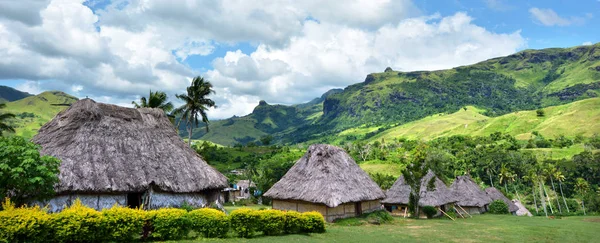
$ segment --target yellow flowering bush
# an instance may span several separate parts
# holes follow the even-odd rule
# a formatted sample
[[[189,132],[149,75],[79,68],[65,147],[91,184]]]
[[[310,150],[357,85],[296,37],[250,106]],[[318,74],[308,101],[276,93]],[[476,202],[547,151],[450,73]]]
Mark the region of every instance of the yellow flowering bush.
[[[314,212],[307,212],[303,213],[304,221],[304,230],[302,230],[306,233],[321,233],[325,232],[325,220],[323,216],[318,212],[312,211]]]
[[[3,211],[0,211],[0,242],[43,242],[47,241],[49,236],[52,235],[50,224],[50,216],[38,206],[32,207],[25,207],[15,208],[8,197],[2,205]]]
[[[285,229],[285,214],[283,211],[272,209],[268,210],[262,210],[257,212],[259,215],[259,226],[261,231],[266,235],[279,235],[284,233]]]
[[[151,227],[151,237],[156,239],[163,240],[174,240],[183,238],[187,236],[191,228],[191,222],[189,219],[187,211],[183,209],[169,208],[164,208],[162,209],[154,210],[147,212],[147,219],[149,220]]]
[[[115,204],[112,208],[102,210],[102,226],[106,232],[106,236],[105,240],[112,241],[131,241],[136,236],[140,235],[146,219],[146,212],[140,209],[132,209]]]
[[[254,232],[258,230],[259,218],[259,214],[254,210],[245,208],[241,208],[233,211],[230,215],[231,227],[233,231],[237,232],[238,236],[242,237],[247,238],[251,237],[254,233]]]
[[[223,212],[216,209],[208,208],[203,208],[191,211],[188,215],[191,221],[192,229],[198,233],[204,235],[204,237],[225,237],[229,229],[229,217]]]
[[[69,207],[58,213],[52,215],[52,228],[54,231],[55,240],[62,242],[83,242],[98,241],[105,236],[102,225],[103,221],[103,215],[94,209],[87,207],[77,198],[74,203]]]

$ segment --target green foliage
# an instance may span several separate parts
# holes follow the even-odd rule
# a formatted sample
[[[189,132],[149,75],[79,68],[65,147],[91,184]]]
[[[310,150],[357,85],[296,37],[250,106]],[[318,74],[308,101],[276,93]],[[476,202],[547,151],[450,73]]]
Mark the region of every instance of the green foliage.
[[[205,125],[207,133],[209,130],[208,122],[209,123],[206,111],[210,108],[215,106],[215,102],[206,96],[215,93],[215,92],[211,83],[200,76],[196,76],[192,81],[190,86],[186,90],[186,94],[177,94],[176,97],[185,103],[183,105],[173,110],[173,116],[179,116],[179,120],[177,124],[178,128],[183,120],[183,125],[188,129],[188,142],[191,146],[192,133],[192,129],[199,126],[199,117]]]
[[[378,173],[369,173],[369,176],[378,184],[381,189],[386,190],[392,187],[392,186],[397,179],[397,177],[391,176],[393,175]]]
[[[272,210],[261,210],[258,212],[259,216],[259,227],[263,234],[268,235],[279,235],[284,233],[286,228],[286,217],[283,211],[271,209]]]
[[[536,111],[536,115],[539,117],[544,117],[545,115],[545,111],[542,109],[537,109]]]
[[[146,218],[146,212],[140,209],[133,209],[120,206],[115,204],[112,208],[102,210],[102,226],[105,232],[105,240],[110,241],[132,241],[137,236],[141,234]]]
[[[435,207],[431,206],[424,206],[423,208],[422,206],[423,212],[427,217],[427,218],[431,218],[437,214],[437,209]]]
[[[239,237],[250,238],[259,228],[259,223],[260,217],[258,212],[251,209],[247,209],[243,208],[232,211],[230,215],[231,225],[232,230],[236,232]]]
[[[54,157],[46,156],[40,156],[39,150],[39,146],[20,137],[16,136],[10,137],[0,137],[0,198],[9,197],[18,204],[24,203],[26,199],[44,199],[54,194],[53,186],[58,182],[58,177],[60,161]]]
[[[359,216],[355,217],[336,219],[335,222],[336,225],[347,226],[357,226],[369,224],[373,224],[378,225],[385,224],[393,222],[394,218],[390,214],[390,213],[385,210],[378,210],[373,212],[368,213],[364,213]]]
[[[0,212],[0,242],[46,242],[50,240],[53,233],[51,226],[51,216],[49,215],[38,207],[26,207],[16,208],[7,197],[2,206],[4,210]]]
[[[509,209],[507,204],[504,201],[500,200],[494,200],[489,206],[489,212],[493,214],[507,214],[509,213]]]
[[[417,218],[419,217],[419,210],[418,203],[420,200],[421,182],[422,178],[426,175],[430,167],[427,161],[427,145],[421,144],[415,149],[413,153],[411,162],[402,173],[403,176],[407,185],[411,186],[411,190],[409,198],[409,207],[411,208],[411,212],[414,212],[413,216]]]
[[[302,214],[305,219],[304,228],[303,227],[303,232],[308,233],[324,233],[325,231],[325,220],[323,216],[318,212],[306,212]]]
[[[225,237],[230,227],[229,223],[229,219],[225,213],[221,211],[215,209],[207,208],[197,209],[189,212],[188,216],[191,221],[191,225],[193,230],[201,234],[205,237]]]
[[[273,139],[273,137],[271,135],[267,135],[262,137],[261,136],[260,141],[263,146],[267,146],[270,145]]]
[[[183,238],[187,236],[191,228],[191,222],[189,218],[186,210],[182,209],[168,208],[164,208],[147,212],[147,217],[150,222],[152,228],[152,232],[151,237],[156,239],[163,240],[175,240]]]
[[[302,214],[298,212],[294,211],[286,211],[284,215],[284,219],[285,223],[284,228],[284,232],[287,234],[294,234],[302,232],[304,225],[305,220]]]
[[[140,102],[139,104],[134,101],[132,101],[132,105],[133,104],[135,108],[144,108],[142,107],[151,108],[157,108],[161,109],[166,113],[167,113],[171,112],[174,108],[173,104],[172,103],[168,101],[168,97],[166,93],[161,91],[158,91],[152,92],[151,89],[148,98],[144,97],[140,97]]]
[[[12,126],[8,124],[8,120],[15,117],[15,115],[11,113],[8,113],[0,112],[0,136],[2,136],[5,131],[11,132],[15,132],[15,130]],[[7,106],[1,100],[0,103],[0,110],[4,109]]]
[[[55,241],[64,242],[88,242],[97,241],[98,239],[102,239],[106,236],[102,226],[103,222],[103,217],[102,213],[83,205],[78,198],[71,206],[56,214],[52,214],[52,225]]]

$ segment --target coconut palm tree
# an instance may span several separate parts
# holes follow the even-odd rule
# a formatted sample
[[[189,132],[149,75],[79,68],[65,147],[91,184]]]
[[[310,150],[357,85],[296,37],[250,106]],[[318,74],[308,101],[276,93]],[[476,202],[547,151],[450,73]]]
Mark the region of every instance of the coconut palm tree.
[[[185,94],[177,94],[176,97],[184,102],[183,105],[173,110],[173,114],[181,116],[177,124],[177,128],[182,121],[184,121],[188,132],[188,144],[191,146],[192,129],[199,126],[199,117],[205,123],[207,133],[209,129],[208,126],[209,121],[206,112],[210,107],[216,107],[215,102],[207,97],[209,95],[215,93],[212,84],[204,79],[203,77],[197,76],[192,81],[191,85],[186,89],[187,93]]]
[[[556,167],[552,164],[548,164],[548,165],[546,169],[544,169],[545,174],[550,178],[553,190],[555,193],[556,195],[556,191],[555,186],[553,180],[554,174],[555,174],[557,170]],[[557,195],[556,199],[559,211],[562,215],[562,210],[560,204],[558,196]]]
[[[563,198],[563,202],[568,213],[570,210],[566,202],[562,188],[562,183],[565,179],[565,177],[560,170],[556,170],[556,171],[554,174],[554,178],[558,181],[561,194],[562,198]]]
[[[15,132],[14,128],[5,122],[8,120],[8,119],[16,117],[14,116],[16,115],[9,113],[1,113],[0,116],[0,137],[4,131]],[[0,103],[0,109],[3,109],[7,106],[3,103]]]
[[[584,213],[584,215],[586,215],[585,208],[584,200],[583,198],[585,194],[588,190],[589,189],[589,185],[587,181],[585,179],[581,178],[577,178],[576,181],[575,187],[581,197],[582,208]]]
[[[534,204],[536,212],[536,214],[539,213],[538,208],[536,196],[536,185],[538,180],[537,177],[537,173],[532,169],[531,168],[528,172],[528,175],[523,177],[524,180],[531,182],[532,186],[532,193],[534,200]],[[544,211],[546,211],[545,207],[544,206]]]
[[[140,101],[139,105],[136,101],[131,101],[135,108],[140,108],[144,107],[151,108],[158,108],[163,110],[167,114],[173,110],[174,108],[173,104],[170,102],[168,102],[168,97],[166,93],[165,92],[157,91],[153,92],[150,90],[148,98],[144,97],[140,97]]]

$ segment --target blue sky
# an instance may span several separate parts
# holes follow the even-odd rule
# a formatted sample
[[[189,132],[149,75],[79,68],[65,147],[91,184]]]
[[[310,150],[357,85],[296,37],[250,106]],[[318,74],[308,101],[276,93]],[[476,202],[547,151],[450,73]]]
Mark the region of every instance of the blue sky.
[[[0,2],[0,53],[4,58],[0,62],[0,84],[35,93],[51,90],[61,90],[79,97],[89,97],[101,102],[128,105],[151,90],[164,90],[173,98],[174,94],[183,92],[193,76],[202,75],[213,83],[217,92],[213,98],[220,107],[209,112],[210,117],[217,118],[248,114],[262,100],[272,103],[291,104],[306,102],[332,88],[338,88],[362,81],[368,73],[381,71],[388,66],[401,71],[441,69],[470,64],[527,49],[573,46],[600,42],[600,0],[562,1],[448,0],[430,1],[391,0],[303,1],[242,1],[238,0],[222,1],[203,0],[172,3],[167,0],[142,1],[138,0],[29,0]]]

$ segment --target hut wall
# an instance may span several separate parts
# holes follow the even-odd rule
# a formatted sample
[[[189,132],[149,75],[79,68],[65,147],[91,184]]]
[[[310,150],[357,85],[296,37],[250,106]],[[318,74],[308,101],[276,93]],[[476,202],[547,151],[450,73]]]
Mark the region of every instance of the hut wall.
[[[361,202],[361,207],[362,213],[367,213],[382,209],[381,208],[381,204],[382,205],[379,200],[373,200],[371,201],[365,201]]]
[[[220,193],[217,191],[212,192],[198,193],[179,193],[157,192],[153,192],[150,201],[149,208],[152,209],[172,207],[179,207],[185,203],[193,207],[205,207],[209,205],[214,202],[218,201],[220,197]]]
[[[473,214],[480,214],[485,212],[485,209],[484,208],[476,207],[468,207],[462,206],[462,208],[468,212],[468,213],[472,215]]]
[[[336,207],[327,207],[326,205],[294,200],[280,200],[274,199],[272,202],[272,208],[280,210],[291,210],[301,212],[317,211],[323,215],[327,222],[331,222],[336,219],[352,217],[356,217],[356,204],[353,202],[349,203],[341,204]],[[361,202],[362,213],[366,213],[381,209],[381,203],[377,200]]]
[[[73,203],[78,197],[83,204],[89,207],[97,210],[101,210],[104,208],[110,208],[115,204],[122,205],[126,205],[126,194],[115,195],[113,194],[73,194],[69,195],[60,195],[45,201],[38,201],[31,203],[43,207],[48,207],[49,212],[58,212],[73,204]]]

